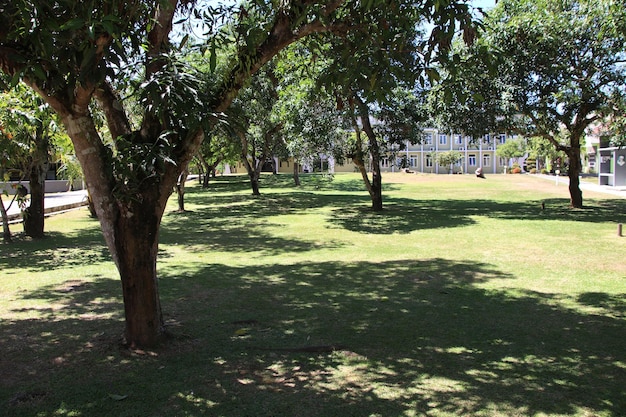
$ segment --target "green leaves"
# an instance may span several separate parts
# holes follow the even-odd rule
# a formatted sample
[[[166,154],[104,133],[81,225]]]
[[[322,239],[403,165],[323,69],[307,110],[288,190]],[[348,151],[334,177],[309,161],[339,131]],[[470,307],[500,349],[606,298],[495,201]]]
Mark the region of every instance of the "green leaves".
[[[142,142],[136,133],[125,137],[118,137],[115,142],[116,149],[109,150],[109,156],[111,169],[116,184],[113,191],[116,197],[122,201],[140,200],[142,189],[152,183],[159,183],[164,172],[168,165],[177,165],[172,158],[172,140],[177,137],[177,132],[165,131],[153,142]]]

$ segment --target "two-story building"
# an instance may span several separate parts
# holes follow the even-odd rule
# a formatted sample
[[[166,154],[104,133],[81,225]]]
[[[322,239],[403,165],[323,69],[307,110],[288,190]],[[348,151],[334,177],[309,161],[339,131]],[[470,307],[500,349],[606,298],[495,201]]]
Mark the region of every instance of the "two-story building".
[[[422,173],[449,174],[450,166],[439,166],[436,162],[435,154],[441,152],[456,151],[462,155],[460,161],[453,166],[453,173],[468,173],[472,174],[481,166],[484,173],[503,173],[510,162],[505,158],[501,158],[496,155],[497,146],[505,143],[507,139],[515,137],[504,134],[488,134],[475,140],[470,137],[428,127],[424,132],[425,136],[421,143],[413,145],[407,142],[404,149],[382,159],[381,167],[384,172],[396,172],[403,168]],[[335,166],[335,172],[354,172],[354,165],[349,161],[343,166]],[[519,160],[520,165],[523,165],[523,161]]]
[[[501,158],[496,155],[496,151],[499,145],[504,144],[506,140],[515,137],[504,134],[488,134],[475,140],[470,137],[428,127],[424,132],[424,139],[418,144],[413,145],[407,142],[404,149],[395,151],[381,159],[381,167],[384,172],[397,172],[404,168],[415,172],[426,173],[446,174],[450,173],[450,166],[438,166],[435,157],[436,153],[441,152],[456,151],[462,155],[460,161],[453,166],[453,173],[467,173],[472,174],[481,166],[484,173],[489,174],[503,173],[511,162],[505,158]],[[342,164],[335,163],[333,159],[321,156],[315,164],[303,164],[301,169],[307,172],[317,171],[346,172],[355,172],[357,167],[348,159]],[[278,172],[293,172],[293,160],[279,160],[275,158],[274,163]],[[225,171],[226,173],[245,172],[243,164],[239,163]],[[520,165],[523,165],[523,161],[519,160]]]

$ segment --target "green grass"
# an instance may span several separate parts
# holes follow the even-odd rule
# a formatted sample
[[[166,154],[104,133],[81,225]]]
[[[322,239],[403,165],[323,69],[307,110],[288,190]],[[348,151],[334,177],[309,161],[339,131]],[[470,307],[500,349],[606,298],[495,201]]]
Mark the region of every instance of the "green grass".
[[[175,199],[171,200],[161,231],[159,271],[164,318],[173,337],[154,351],[126,351],[120,347],[123,318],[120,284],[96,224],[83,209],[47,219],[47,239],[33,242],[19,235],[12,245],[0,245],[0,415],[23,416],[622,416],[626,409],[626,266],[623,261],[626,239],[616,236],[617,224],[626,222],[626,201],[585,192],[586,209],[569,210],[567,188],[529,176],[491,176],[482,181],[470,176],[385,174],[385,212],[372,213],[359,176],[346,173],[329,182],[317,176],[304,176],[302,188],[293,188],[288,176],[262,178],[262,197],[253,198],[243,177],[218,177],[207,191],[192,185],[188,188],[185,213],[175,213]],[[302,352],[291,348],[336,345],[335,352]]]

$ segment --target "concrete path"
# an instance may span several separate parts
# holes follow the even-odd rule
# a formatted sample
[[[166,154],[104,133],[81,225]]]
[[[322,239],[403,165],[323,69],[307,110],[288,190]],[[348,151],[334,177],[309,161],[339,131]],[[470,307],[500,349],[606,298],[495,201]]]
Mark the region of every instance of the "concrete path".
[[[583,192],[586,190],[601,193],[607,194],[622,198],[626,198],[626,187],[600,185],[596,183],[592,183],[585,181],[580,181],[580,188]],[[545,175],[532,175],[532,176],[548,181],[552,181],[555,185],[564,186],[569,186],[569,178],[566,176],[559,176],[557,181],[557,176]]]
[[[87,190],[81,190],[79,191],[73,191],[57,193],[50,193],[45,195],[44,209],[46,214],[56,213],[80,207],[87,205]],[[9,221],[21,221],[21,215],[20,210],[16,203],[14,202],[7,212],[9,216]]]

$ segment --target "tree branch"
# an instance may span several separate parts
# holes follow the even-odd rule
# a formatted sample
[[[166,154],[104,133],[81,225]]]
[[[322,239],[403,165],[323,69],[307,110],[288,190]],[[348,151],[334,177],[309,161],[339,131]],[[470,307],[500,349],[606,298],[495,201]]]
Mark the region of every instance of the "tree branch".
[[[104,111],[108,126],[111,134],[114,139],[122,135],[129,134],[131,131],[131,126],[123,107],[119,100],[119,99],[109,83],[104,83],[101,87],[95,90],[94,95],[102,110]]]
[[[326,26],[319,18],[294,29],[290,26],[301,16],[295,16],[284,12],[279,12],[267,37],[254,50],[252,54],[242,51],[236,59],[236,63],[221,89],[211,107],[213,111],[218,112],[225,111],[249,77],[260,69],[264,64],[268,62],[280,51],[290,44],[313,33],[330,32],[345,28],[344,24]],[[323,8],[322,16],[328,16],[338,8],[346,0],[333,0]]]

